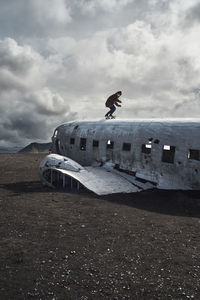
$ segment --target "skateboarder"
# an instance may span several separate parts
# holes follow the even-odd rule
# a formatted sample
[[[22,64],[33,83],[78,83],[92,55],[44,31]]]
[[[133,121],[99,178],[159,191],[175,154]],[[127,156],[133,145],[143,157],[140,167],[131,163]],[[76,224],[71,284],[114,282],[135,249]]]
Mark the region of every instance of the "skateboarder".
[[[122,106],[117,103],[122,103],[122,101],[118,99],[121,95],[122,93],[123,92],[119,91],[118,92],[110,96],[107,100],[105,104],[105,106],[110,108],[110,110],[106,113],[105,118],[106,116],[106,119],[112,118],[112,119],[116,117],[112,115],[116,109],[115,105],[119,107],[120,107]]]

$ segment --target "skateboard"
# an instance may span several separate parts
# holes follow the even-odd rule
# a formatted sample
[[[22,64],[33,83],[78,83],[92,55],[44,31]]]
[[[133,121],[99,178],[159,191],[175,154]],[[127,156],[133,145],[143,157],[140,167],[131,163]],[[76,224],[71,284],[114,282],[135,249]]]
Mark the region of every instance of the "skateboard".
[[[107,119],[105,120],[111,119],[115,119],[117,117],[114,115],[105,117]]]

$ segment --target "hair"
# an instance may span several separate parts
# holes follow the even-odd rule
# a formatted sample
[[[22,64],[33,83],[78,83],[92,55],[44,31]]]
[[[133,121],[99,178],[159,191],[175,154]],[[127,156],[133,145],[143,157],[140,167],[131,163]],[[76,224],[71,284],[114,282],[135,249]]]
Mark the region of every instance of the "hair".
[[[119,91],[116,93],[121,95],[122,93],[123,92]]]

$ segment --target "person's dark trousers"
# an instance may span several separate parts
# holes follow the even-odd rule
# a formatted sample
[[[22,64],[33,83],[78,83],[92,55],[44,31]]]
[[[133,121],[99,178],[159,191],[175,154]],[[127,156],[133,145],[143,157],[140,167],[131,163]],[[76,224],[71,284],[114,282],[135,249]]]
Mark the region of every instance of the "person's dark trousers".
[[[116,108],[113,104],[110,108],[110,110],[108,112],[105,116],[105,117],[113,114],[116,109]]]

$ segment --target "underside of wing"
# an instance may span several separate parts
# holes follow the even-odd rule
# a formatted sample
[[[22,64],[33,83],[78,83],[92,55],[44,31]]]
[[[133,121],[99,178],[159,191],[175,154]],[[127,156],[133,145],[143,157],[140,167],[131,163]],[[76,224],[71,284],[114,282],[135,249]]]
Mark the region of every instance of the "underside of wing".
[[[150,184],[146,184],[139,182],[132,176],[128,176],[125,174],[119,172],[115,172],[112,168],[96,167],[83,167],[74,161],[67,157],[55,154],[50,154],[44,158],[40,165],[40,173],[41,181],[45,184],[52,187],[61,187],[65,189],[69,187],[79,189],[81,185],[95,193],[99,195],[102,195],[118,193],[127,193],[138,192],[144,189],[150,188],[154,187]]]

